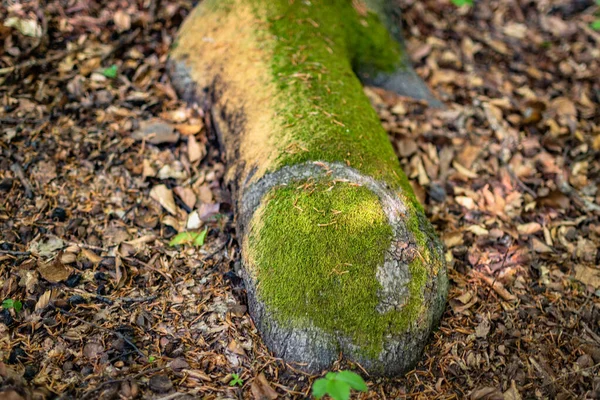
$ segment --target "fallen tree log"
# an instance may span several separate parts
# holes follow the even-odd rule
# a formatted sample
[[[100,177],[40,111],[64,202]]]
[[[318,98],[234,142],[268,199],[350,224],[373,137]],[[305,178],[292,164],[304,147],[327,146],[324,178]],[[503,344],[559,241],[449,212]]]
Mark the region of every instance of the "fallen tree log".
[[[414,366],[422,354],[428,335],[439,321],[446,301],[447,280],[443,249],[400,167],[394,151],[354,72],[372,82],[435,101],[407,64],[401,46],[390,32],[378,5],[346,0],[204,0],[186,20],[173,47],[169,67],[173,83],[185,99],[200,102],[210,112],[228,163],[227,182],[232,189],[241,254],[241,275],[247,288],[249,311],[269,348],[285,361],[300,363],[306,371],[325,369],[342,354],[374,374],[401,374]]]

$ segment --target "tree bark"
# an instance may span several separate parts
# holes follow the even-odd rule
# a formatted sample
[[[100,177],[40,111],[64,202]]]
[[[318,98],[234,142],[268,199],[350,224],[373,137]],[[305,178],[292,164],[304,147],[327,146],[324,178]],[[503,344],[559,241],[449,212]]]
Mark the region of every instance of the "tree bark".
[[[421,355],[428,336],[439,321],[444,308],[448,284],[443,249],[414,194],[356,74],[393,89],[406,87],[430,100],[434,99],[411,69],[401,44],[396,40],[383,19],[382,8],[355,0],[204,0],[186,20],[171,53],[170,72],[174,85],[187,101],[199,101],[212,115],[228,164],[226,179],[233,193],[238,239],[242,248],[240,272],[246,286],[250,313],[269,348],[278,356],[311,372],[329,367],[341,353],[374,374],[400,374],[414,367]]]

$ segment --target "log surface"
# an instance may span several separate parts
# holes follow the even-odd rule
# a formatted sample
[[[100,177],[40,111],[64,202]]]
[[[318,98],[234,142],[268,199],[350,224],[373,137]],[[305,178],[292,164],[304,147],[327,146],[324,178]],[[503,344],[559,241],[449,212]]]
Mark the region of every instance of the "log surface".
[[[429,334],[439,321],[446,301],[447,281],[443,249],[424,214],[354,71],[371,71],[371,76],[399,76],[395,71],[410,71],[401,47],[377,14],[364,3],[338,0],[301,2],[249,0],[205,1],[185,21],[171,55],[170,70],[173,83],[185,99],[199,102],[210,112],[228,163],[227,181],[232,190],[242,256],[240,272],[247,290],[250,313],[270,349],[278,356],[311,372],[329,367],[341,354],[375,374],[399,374],[413,367],[420,357]]]

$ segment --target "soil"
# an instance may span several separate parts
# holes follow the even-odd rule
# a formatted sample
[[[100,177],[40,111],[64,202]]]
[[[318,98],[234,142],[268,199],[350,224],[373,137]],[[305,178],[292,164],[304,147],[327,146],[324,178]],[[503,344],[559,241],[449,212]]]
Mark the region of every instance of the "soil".
[[[0,399],[66,399],[307,398],[316,376],[303,374],[269,354],[247,313],[244,290],[234,268],[239,256],[229,192],[222,182],[226,163],[219,151],[209,115],[178,98],[165,71],[168,52],[179,24],[192,8],[192,1],[54,0],[0,4],[0,105],[0,301]],[[451,286],[448,307],[417,368],[403,377],[388,379],[366,377],[370,391],[355,398],[372,399],[408,398],[441,399],[600,398],[600,80],[600,33],[590,27],[600,9],[593,1],[488,1],[460,8],[445,0],[402,0],[406,44],[417,70],[447,107],[439,109],[374,88],[365,88],[393,143],[403,167],[446,246]],[[193,236],[195,243],[176,234],[188,230],[207,233]],[[334,368],[361,371],[361,367],[340,361]]]

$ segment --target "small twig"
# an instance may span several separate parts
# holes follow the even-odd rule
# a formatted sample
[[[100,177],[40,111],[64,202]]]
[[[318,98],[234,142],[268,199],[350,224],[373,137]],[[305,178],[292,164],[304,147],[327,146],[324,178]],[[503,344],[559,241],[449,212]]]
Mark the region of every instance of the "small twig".
[[[106,54],[102,55],[101,60],[102,62],[106,60],[123,48],[124,48],[131,44],[142,31],[143,30],[139,29],[139,28],[126,35],[121,37],[115,46],[111,49]]]
[[[14,256],[29,256],[31,253],[28,251],[20,251],[4,250],[0,250],[0,254],[6,254]]]
[[[15,163],[11,165],[11,171],[13,171],[21,183],[24,188],[26,197],[32,200],[34,196],[33,192],[33,188],[31,184],[25,175],[23,168],[22,168],[19,164]]]
[[[163,271],[153,266],[148,263],[143,262],[134,258],[128,257],[123,257],[124,260],[138,265],[143,267],[149,270],[154,271],[158,273],[165,278],[172,288],[176,291],[176,287],[175,285],[168,275]]]
[[[557,377],[553,378],[542,384],[542,387],[550,385],[552,385],[557,382],[570,376],[579,374],[583,371],[595,369],[595,368],[600,367],[600,363],[587,367],[581,368],[579,370],[575,371],[571,371],[563,374]]]
[[[31,59],[27,61],[11,67],[0,68],[0,75],[4,75],[12,73],[12,72],[50,63],[63,59],[70,53],[74,53],[80,50],[79,48],[70,51],[66,51],[60,52],[52,56],[41,59]]]
[[[591,212],[593,211],[600,212],[600,206],[591,201],[584,198],[569,184],[562,174],[558,174],[557,179],[557,185],[559,190],[565,195],[574,197],[576,201],[582,204],[586,210]]]
[[[512,178],[518,185],[520,187],[525,191],[531,195],[536,200],[538,196],[537,193],[527,186],[514,172],[512,168],[508,164],[507,169],[507,170]]]
[[[150,295],[152,296],[142,297],[122,297],[117,300],[119,300],[123,302],[127,302],[131,303],[136,302],[143,302],[155,300],[159,296],[155,295]]]
[[[90,245],[84,244],[86,243],[81,243],[70,241],[64,241],[70,246],[77,246],[81,248],[103,252],[108,252],[108,249],[103,248],[101,247]]]
[[[582,323],[582,325],[585,331],[599,344],[600,344],[600,336],[597,334],[590,328],[584,323]]]
[[[501,283],[490,277],[476,270],[472,270],[470,275],[481,280],[482,280],[492,287],[492,289],[506,301],[513,301],[517,300],[517,297],[508,291]]]
[[[154,295],[143,297],[120,297],[114,298],[112,297],[102,296],[79,289],[74,288],[74,289],[65,288],[65,290],[71,293],[76,293],[83,296],[95,298],[106,303],[110,302],[110,305],[121,302],[126,303],[131,303],[151,301],[156,299],[159,295]]]
[[[106,331],[107,332],[113,334],[121,339],[131,346],[142,358],[146,358],[146,355],[130,340],[125,336],[119,332],[106,328],[92,322],[87,321],[69,312],[60,309],[56,309],[61,313],[68,316],[73,318],[83,323],[91,326],[97,329]]]
[[[209,260],[225,248],[230,241],[230,237],[228,237],[228,239],[214,251],[202,259],[202,262],[205,262]]]

